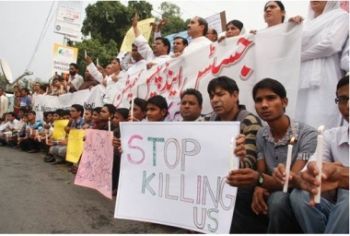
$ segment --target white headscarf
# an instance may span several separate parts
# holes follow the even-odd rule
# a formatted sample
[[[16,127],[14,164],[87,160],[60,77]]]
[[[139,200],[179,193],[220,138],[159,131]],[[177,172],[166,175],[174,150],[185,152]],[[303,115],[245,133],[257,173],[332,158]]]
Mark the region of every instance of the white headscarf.
[[[305,23],[303,31],[303,46],[304,48],[308,48],[307,44],[310,42],[310,38],[312,37],[324,29],[325,25],[342,15],[347,13],[343,10],[340,7],[340,3],[337,1],[327,1],[326,5],[322,13],[322,14],[317,17],[315,17],[315,13],[314,12],[311,8],[311,4],[310,2],[309,9],[309,17],[308,15],[309,20]]]
[[[340,4],[339,1],[327,1],[326,5],[321,15],[320,16],[330,11],[335,9],[339,9],[340,8]],[[312,20],[315,19],[315,13],[312,9],[311,7],[311,3],[310,2],[309,7],[308,20]]]

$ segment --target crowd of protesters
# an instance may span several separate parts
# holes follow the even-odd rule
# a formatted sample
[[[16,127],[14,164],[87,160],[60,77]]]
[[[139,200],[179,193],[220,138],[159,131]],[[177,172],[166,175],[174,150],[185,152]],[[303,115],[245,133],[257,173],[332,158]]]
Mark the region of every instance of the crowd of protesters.
[[[298,102],[296,120],[290,118],[285,112],[288,102],[286,88],[275,78],[263,78],[256,84],[251,92],[257,116],[246,110],[244,105],[239,103],[239,89],[234,79],[224,76],[214,78],[209,82],[207,90],[213,112],[206,116],[202,116],[203,93],[194,89],[187,89],[181,93],[180,114],[184,122],[191,121],[240,121],[240,134],[236,139],[236,145],[233,151],[240,161],[240,168],[227,174],[227,183],[238,188],[234,213],[230,233],[349,233],[349,76],[344,74],[349,71],[348,31],[348,13],[339,9],[339,2],[311,1],[310,6],[311,16],[303,31],[301,79],[299,94],[303,99]],[[36,119],[36,114],[32,109],[32,98],[28,89],[15,87],[14,112],[6,112],[7,108],[1,108],[0,140],[1,144],[17,147],[32,154],[41,150],[45,153],[44,161],[53,164],[63,164],[65,160],[68,133],[72,129],[89,129],[110,130],[114,133],[113,191],[117,192],[121,153],[120,122],[163,122],[168,114],[168,102],[163,96],[156,95],[148,99],[134,98],[132,112],[127,108],[117,108],[112,104],[112,98],[105,97],[103,107],[85,108],[81,105],[75,104],[68,110],[58,109],[52,112],[45,112],[43,120]],[[189,44],[186,38],[175,37],[172,53],[169,41],[160,35],[161,23],[155,29],[156,36],[154,40],[152,49],[138,28],[136,16],[132,22],[135,38],[129,57],[115,58],[104,68],[95,65],[89,56],[85,57],[87,67],[84,77],[78,75],[78,66],[72,62],[67,79],[56,74],[50,85],[46,87],[37,83],[33,85],[32,94],[59,95],[93,87],[102,84],[108,92],[109,86],[123,79],[128,74],[166,62],[170,58],[194,52],[198,47],[216,42],[220,43],[227,38],[237,36],[245,32],[243,24],[240,20],[228,21],[224,34],[218,35],[214,29],[209,29],[205,19],[197,16],[190,20],[187,31],[192,40]],[[323,169],[322,194],[321,202],[315,205],[314,197],[318,191],[319,182],[316,178],[320,170],[315,166],[315,152],[317,144],[317,126],[324,123],[328,129],[325,133],[325,145]],[[273,27],[284,22],[286,13],[283,3],[279,1],[268,1],[264,8],[264,17],[268,27]],[[293,138],[294,142],[288,192],[281,191],[286,180],[286,168],[287,148]],[[53,122],[57,120],[70,120],[65,130],[66,135],[60,139],[52,139]],[[304,20],[299,16],[289,18],[290,23],[301,24]],[[328,110],[334,102],[334,98],[340,112]],[[0,89],[0,104],[6,103],[2,89]],[[310,106],[323,107],[312,114]],[[258,34],[255,30],[250,33]],[[267,122],[264,127],[262,121]]]

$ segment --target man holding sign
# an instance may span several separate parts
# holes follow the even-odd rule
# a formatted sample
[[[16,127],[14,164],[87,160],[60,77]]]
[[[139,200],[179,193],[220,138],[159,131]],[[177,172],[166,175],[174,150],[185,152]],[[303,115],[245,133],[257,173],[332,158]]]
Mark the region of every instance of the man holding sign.
[[[225,175],[229,169],[229,161],[233,162],[232,168],[238,168],[238,158],[233,158],[232,148],[230,144],[231,139],[239,134],[239,122],[216,122],[212,123],[204,122],[121,122],[122,147],[123,151],[121,160],[120,177],[117,196],[115,217],[125,219],[132,219],[141,221],[154,222],[209,233],[229,233],[234,208],[237,189],[228,185],[225,180]]]
[[[213,121],[240,121],[240,134],[236,139],[236,147],[234,151],[240,162],[240,169],[233,171],[235,177],[238,181],[233,182],[228,179],[228,183],[233,186],[239,187],[237,195],[237,203],[234,212],[230,233],[262,233],[266,232],[266,218],[256,216],[252,211],[250,207],[253,191],[252,186],[254,186],[256,182],[253,178],[252,180],[250,173],[256,169],[256,150],[255,141],[256,135],[261,126],[259,118],[247,111],[243,105],[239,105],[239,88],[234,80],[225,76],[221,76],[210,81],[208,85],[208,93],[210,97],[210,101],[214,112],[209,119]]]

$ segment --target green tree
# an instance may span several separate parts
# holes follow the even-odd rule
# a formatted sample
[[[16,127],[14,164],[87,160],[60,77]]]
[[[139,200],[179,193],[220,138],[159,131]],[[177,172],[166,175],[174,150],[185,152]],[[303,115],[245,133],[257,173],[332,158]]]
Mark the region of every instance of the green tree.
[[[162,29],[162,33],[164,36],[182,31],[186,30],[187,26],[186,22],[180,17],[181,15],[181,11],[179,7],[175,4],[167,2],[162,2],[160,6],[160,9],[162,18],[166,20],[166,24],[165,25]]]
[[[99,64],[104,67],[110,63],[111,59],[117,55],[118,53],[118,48],[116,43],[114,40],[110,40],[110,41],[106,43],[102,43],[97,39],[88,39],[90,40],[85,40],[80,43],[77,43],[75,46],[79,48],[78,57],[78,64],[80,72],[81,73],[85,72],[86,65],[84,60],[84,56],[85,52],[86,51],[88,55],[92,58],[95,63],[97,58],[99,59]]]
[[[130,21],[131,15],[129,9],[118,1],[99,1],[92,5],[89,5],[86,9],[86,17],[83,22],[82,32],[86,37],[90,31],[92,39],[97,39],[103,43],[106,43],[112,40],[119,43],[123,40],[125,33],[130,26]]]
[[[129,1],[128,4],[128,9],[130,13],[133,16],[136,12],[138,15],[140,20],[145,19],[152,17],[151,11],[153,9],[151,4],[145,1]]]
[[[122,43],[122,42],[127,31],[131,26],[131,17],[137,12],[140,18],[143,19],[151,17],[152,5],[144,1],[129,1],[127,7],[122,4],[118,1],[99,1],[91,5],[91,4],[85,9],[86,13],[86,17],[83,22],[82,30],[83,36],[91,35],[91,39],[84,40],[80,43],[74,45],[79,48],[78,63],[81,73],[84,71],[86,66],[84,60],[84,51],[86,50],[89,56],[90,56],[95,60],[99,57],[99,62],[103,67],[110,63],[111,58],[116,56],[118,53],[118,49]]]

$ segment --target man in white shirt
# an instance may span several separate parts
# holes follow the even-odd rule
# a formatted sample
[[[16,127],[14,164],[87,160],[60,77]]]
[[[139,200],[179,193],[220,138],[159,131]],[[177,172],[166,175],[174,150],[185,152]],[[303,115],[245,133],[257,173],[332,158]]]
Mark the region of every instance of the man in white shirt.
[[[304,232],[316,234],[324,233],[329,234],[338,233],[345,234],[349,234],[349,122],[349,76],[345,76],[338,82],[336,96],[336,101],[339,110],[343,117],[346,121],[346,125],[328,130],[324,132],[324,140],[322,157],[323,161],[322,168],[322,178],[321,183],[317,178],[319,171],[316,165],[316,155],[312,156],[306,168],[296,179],[298,183],[298,189],[293,190],[290,196],[290,202],[299,224]],[[318,187],[321,185],[321,193],[328,191],[335,190],[337,194],[335,202],[322,197],[320,203],[315,206],[315,202],[314,198],[318,192]]]
[[[69,76],[68,81],[70,88],[69,87],[69,92],[74,92],[80,89],[78,88],[83,84],[84,80],[83,78],[79,73],[78,75],[79,70],[78,65],[75,63],[71,63],[69,66]]]
[[[205,36],[207,33],[208,29],[208,25],[207,21],[203,18],[197,16],[193,18],[192,18],[187,28],[188,34],[192,39],[189,45],[185,48],[184,53],[185,54],[189,54],[203,47],[211,44],[212,42],[206,37]]]
[[[7,112],[8,108],[8,99],[5,94],[3,88],[0,88],[0,117],[1,119],[3,115]]]
[[[164,63],[170,59],[169,53],[171,48],[170,43],[166,38],[162,37],[157,37],[154,42],[153,45],[153,50],[152,50],[147,41],[141,33],[137,25],[138,16],[135,16],[132,21],[132,26],[134,31],[135,39],[134,43],[138,49],[139,53],[144,55],[144,59],[148,62],[147,67],[148,69],[152,67],[154,65],[159,65]]]

